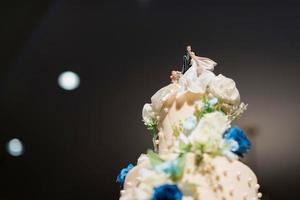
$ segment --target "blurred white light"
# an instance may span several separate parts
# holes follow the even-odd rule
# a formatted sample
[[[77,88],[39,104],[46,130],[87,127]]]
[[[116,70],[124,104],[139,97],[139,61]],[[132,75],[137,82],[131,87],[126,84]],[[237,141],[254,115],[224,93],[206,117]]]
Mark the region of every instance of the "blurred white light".
[[[60,87],[66,90],[72,90],[76,89],[79,85],[80,84],[80,80],[79,76],[75,73],[71,71],[68,71],[61,73],[58,78],[58,83]]]
[[[15,157],[22,155],[24,151],[22,142],[19,139],[15,138],[9,141],[7,145],[7,149],[8,153],[12,156],[17,156]]]

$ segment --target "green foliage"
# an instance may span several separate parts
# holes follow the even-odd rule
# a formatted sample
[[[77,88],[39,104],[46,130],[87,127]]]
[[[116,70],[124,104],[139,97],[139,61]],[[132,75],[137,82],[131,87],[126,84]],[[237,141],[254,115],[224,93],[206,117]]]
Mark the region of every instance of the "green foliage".
[[[180,152],[181,154],[185,154],[189,152],[191,152],[192,148],[192,144],[189,143],[189,144],[180,143],[179,146]]]
[[[180,147],[180,154],[183,155],[184,155],[189,152],[194,152],[192,153],[196,154],[196,163],[198,166],[201,162],[204,154],[208,154],[212,156],[215,156],[222,155],[222,150],[219,146],[214,144],[214,142],[207,142],[207,143],[185,144],[180,144],[179,149]]]
[[[147,158],[148,157],[150,162],[152,166],[156,166],[165,162],[164,160],[159,157],[159,155],[151,150],[148,150],[147,154]]]
[[[229,116],[230,121],[233,121],[239,118],[247,108],[248,104],[241,103],[239,106],[232,107],[234,108],[230,111]]]
[[[218,106],[218,104],[214,105],[211,105],[207,96],[208,95],[204,95],[202,98],[203,105],[204,105],[202,109],[201,110],[197,110],[195,114],[195,115],[199,121],[205,114],[210,113],[211,113],[217,110]]]
[[[143,124],[147,125],[146,126],[147,130],[149,130],[151,134],[152,138],[153,145],[155,152],[158,150],[158,146],[156,142],[156,141],[158,138],[158,131],[159,133],[158,126],[158,121],[155,119],[151,119],[151,121]]]
[[[215,111],[215,107],[210,104],[208,98],[205,96],[204,95],[202,102],[203,100],[204,106],[203,112],[206,113],[210,113]]]
[[[152,137],[156,137],[156,136],[158,133],[158,121],[155,119],[153,119],[148,123],[147,124],[145,123],[147,130],[149,130],[152,136]]]
[[[173,131],[173,135],[177,138],[180,134],[181,133],[183,132],[183,123],[180,119],[178,126],[175,125],[172,127]]]
[[[209,142],[203,143],[199,143],[196,145],[195,146],[195,151],[197,155],[203,155],[204,153],[208,153],[212,156],[222,155],[220,154],[222,154],[222,150],[220,148],[218,143],[216,144],[215,142],[211,141]]]
[[[198,167],[200,165],[203,159],[203,155],[200,155],[196,154],[196,159],[195,163]]]
[[[185,158],[185,154],[181,154],[177,159],[169,161],[166,161],[160,158],[158,154],[150,150],[149,149],[147,155],[149,159],[151,164],[154,169],[165,173],[169,175],[171,179],[175,182],[181,179],[184,171],[186,156]]]
[[[203,108],[202,106],[201,110],[197,110],[195,114],[198,120],[200,120],[205,114],[215,112],[215,111],[220,109],[220,107],[219,103],[218,103],[214,105],[213,105],[210,103],[208,98],[207,95],[204,95],[202,98]]]
[[[175,167],[176,170],[172,170],[171,177],[171,178],[173,181],[177,181],[181,179],[183,175],[185,164],[186,157],[185,154],[181,154],[183,155],[180,155],[174,163],[176,163],[174,167]]]

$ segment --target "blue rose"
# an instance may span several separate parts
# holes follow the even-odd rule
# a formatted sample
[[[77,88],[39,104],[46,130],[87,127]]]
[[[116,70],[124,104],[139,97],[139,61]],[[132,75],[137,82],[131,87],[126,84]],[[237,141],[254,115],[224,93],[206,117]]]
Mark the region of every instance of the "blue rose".
[[[228,141],[234,141],[239,145],[236,145],[236,148],[230,150],[234,153],[242,157],[244,156],[242,155],[246,153],[250,150],[251,146],[251,143],[247,137],[243,130],[236,126],[231,128],[224,134],[224,139]]]
[[[159,187],[155,188],[154,191],[153,195],[152,200],[182,200],[182,197],[183,195],[179,188],[178,189],[177,185],[165,184]]]
[[[122,169],[120,172],[120,173],[117,177],[116,183],[117,182],[120,186],[122,188],[123,188],[125,180],[126,177],[129,172],[134,166],[134,165],[130,163],[127,167]]]

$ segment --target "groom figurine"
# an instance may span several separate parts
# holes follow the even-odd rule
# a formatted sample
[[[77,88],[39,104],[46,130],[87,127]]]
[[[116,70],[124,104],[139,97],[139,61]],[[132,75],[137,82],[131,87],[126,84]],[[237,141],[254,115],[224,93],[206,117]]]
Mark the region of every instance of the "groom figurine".
[[[183,75],[191,66],[191,58],[190,54],[191,50],[191,46],[189,44],[187,47],[186,53],[183,57],[183,61],[182,72]]]

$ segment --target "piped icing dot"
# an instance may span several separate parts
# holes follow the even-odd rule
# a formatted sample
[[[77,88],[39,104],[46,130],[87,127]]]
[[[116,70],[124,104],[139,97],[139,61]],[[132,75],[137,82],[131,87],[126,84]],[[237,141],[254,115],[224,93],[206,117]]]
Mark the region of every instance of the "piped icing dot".
[[[236,175],[238,182],[240,180],[241,176],[241,172],[237,172],[237,177]]]
[[[260,187],[259,183],[258,185],[257,183],[255,186],[255,190],[256,188],[258,190]]]
[[[258,193],[257,195],[259,199],[260,198],[262,197],[262,193]]]
[[[253,180],[250,176],[248,179],[248,186],[251,187],[251,184]]]

